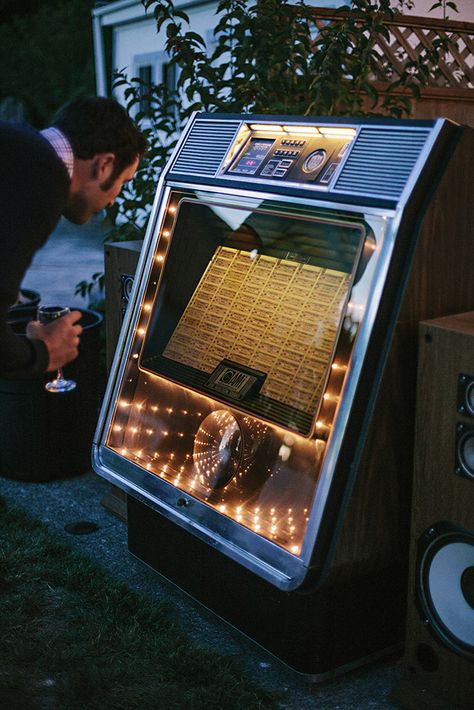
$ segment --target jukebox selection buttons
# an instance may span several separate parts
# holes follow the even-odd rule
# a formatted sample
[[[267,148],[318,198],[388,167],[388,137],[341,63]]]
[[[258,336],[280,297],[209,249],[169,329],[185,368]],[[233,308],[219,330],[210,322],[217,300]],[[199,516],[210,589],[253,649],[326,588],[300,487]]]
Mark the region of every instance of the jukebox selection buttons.
[[[273,155],[278,156],[284,156],[288,158],[295,158],[299,156],[300,154],[300,150],[285,150],[279,149],[274,151]]]
[[[285,139],[281,141],[281,145],[284,146],[293,146],[302,147],[305,145],[306,141],[305,140],[297,139],[299,140],[291,139]]]
[[[304,162],[303,167],[303,171],[307,173],[311,173],[315,171],[322,166],[326,159],[327,155],[326,151],[323,149],[319,149],[314,151],[308,156]]]
[[[273,160],[269,160],[267,164],[261,173],[261,176],[268,177],[284,177],[289,169],[281,164],[289,162],[275,159],[271,159]]]
[[[206,417],[201,424],[195,436],[193,452],[193,459],[196,470],[202,484],[213,490],[224,487],[237,473],[242,457],[243,444],[242,439],[242,434],[239,424],[232,414],[225,410],[217,410]]]

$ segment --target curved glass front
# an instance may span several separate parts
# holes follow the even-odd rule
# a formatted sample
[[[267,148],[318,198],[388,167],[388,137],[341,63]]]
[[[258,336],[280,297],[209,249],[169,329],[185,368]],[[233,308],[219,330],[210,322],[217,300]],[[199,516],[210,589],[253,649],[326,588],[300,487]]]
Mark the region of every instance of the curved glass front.
[[[233,521],[296,555],[300,553],[317,486],[328,439],[344,393],[344,384],[351,362],[351,353],[371,292],[374,272],[384,232],[383,218],[332,211],[288,202],[226,196],[201,190],[172,190],[169,197],[132,338],[107,439],[107,446],[165,483],[186,492]]]

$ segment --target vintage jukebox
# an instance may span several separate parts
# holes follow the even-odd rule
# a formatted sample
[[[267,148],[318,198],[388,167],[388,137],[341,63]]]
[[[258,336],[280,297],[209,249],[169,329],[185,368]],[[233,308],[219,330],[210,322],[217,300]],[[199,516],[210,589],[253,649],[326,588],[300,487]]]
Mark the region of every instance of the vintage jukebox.
[[[418,121],[194,114],[158,183],[155,203],[103,405],[93,450],[94,470],[128,493],[129,550],[296,670],[321,680],[399,646],[403,638],[415,397],[417,324],[420,319],[474,309],[473,247],[473,130],[444,120]]]

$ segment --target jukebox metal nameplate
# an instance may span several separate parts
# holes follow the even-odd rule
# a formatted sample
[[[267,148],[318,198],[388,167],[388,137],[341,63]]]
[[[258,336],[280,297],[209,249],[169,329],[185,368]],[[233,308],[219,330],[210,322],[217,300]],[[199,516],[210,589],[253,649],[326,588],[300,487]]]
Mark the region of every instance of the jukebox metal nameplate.
[[[206,383],[206,387],[213,391],[224,394],[237,400],[243,400],[249,393],[259,391],[266,378],[266,374],[243,366],[237,363],[224,359],[215,369]]]

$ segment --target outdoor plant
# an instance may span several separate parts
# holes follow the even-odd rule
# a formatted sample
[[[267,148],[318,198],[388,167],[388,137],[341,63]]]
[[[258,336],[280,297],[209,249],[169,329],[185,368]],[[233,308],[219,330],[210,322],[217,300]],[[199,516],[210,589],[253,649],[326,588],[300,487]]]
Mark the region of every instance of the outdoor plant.
[[[404,69],[400,75],[394,75],[392,67],[383,62],[376,43],[382,38],[389,41],[389,32],[383,20],[394,18],[401,0],[353,0],[350,8],[343,6],[334,12],[334,21],[329,21],[303,0],[254,0],[221,0],[217,7],[213,40],[210,44],[190,27],[188,16],[170,0],[141,0],[147,13],[153,13],[158,31],[165,30],[166,37],[165,50],[178,71],[177,91],[171,92],[164,86],[149,86],[137,78],[128,79],[119,73],[114,85],[121,88],[129,110],[147,134],[150,148],[133,181],[108,214],[108,239],[143,239],[159,173],[167,161],[180,130],[193,111],[311,115],[385,115],[400,117],[410,114],[423,86],[427,85],[437,69],[440,56],[450,48],[447,40],[434,40],[431,47],[423,48],[417,59],[403,58]],[[374,76],[385,83],[383,95],[377,91]],[[146,104],[147,110],[136,113],[136,107]]]

